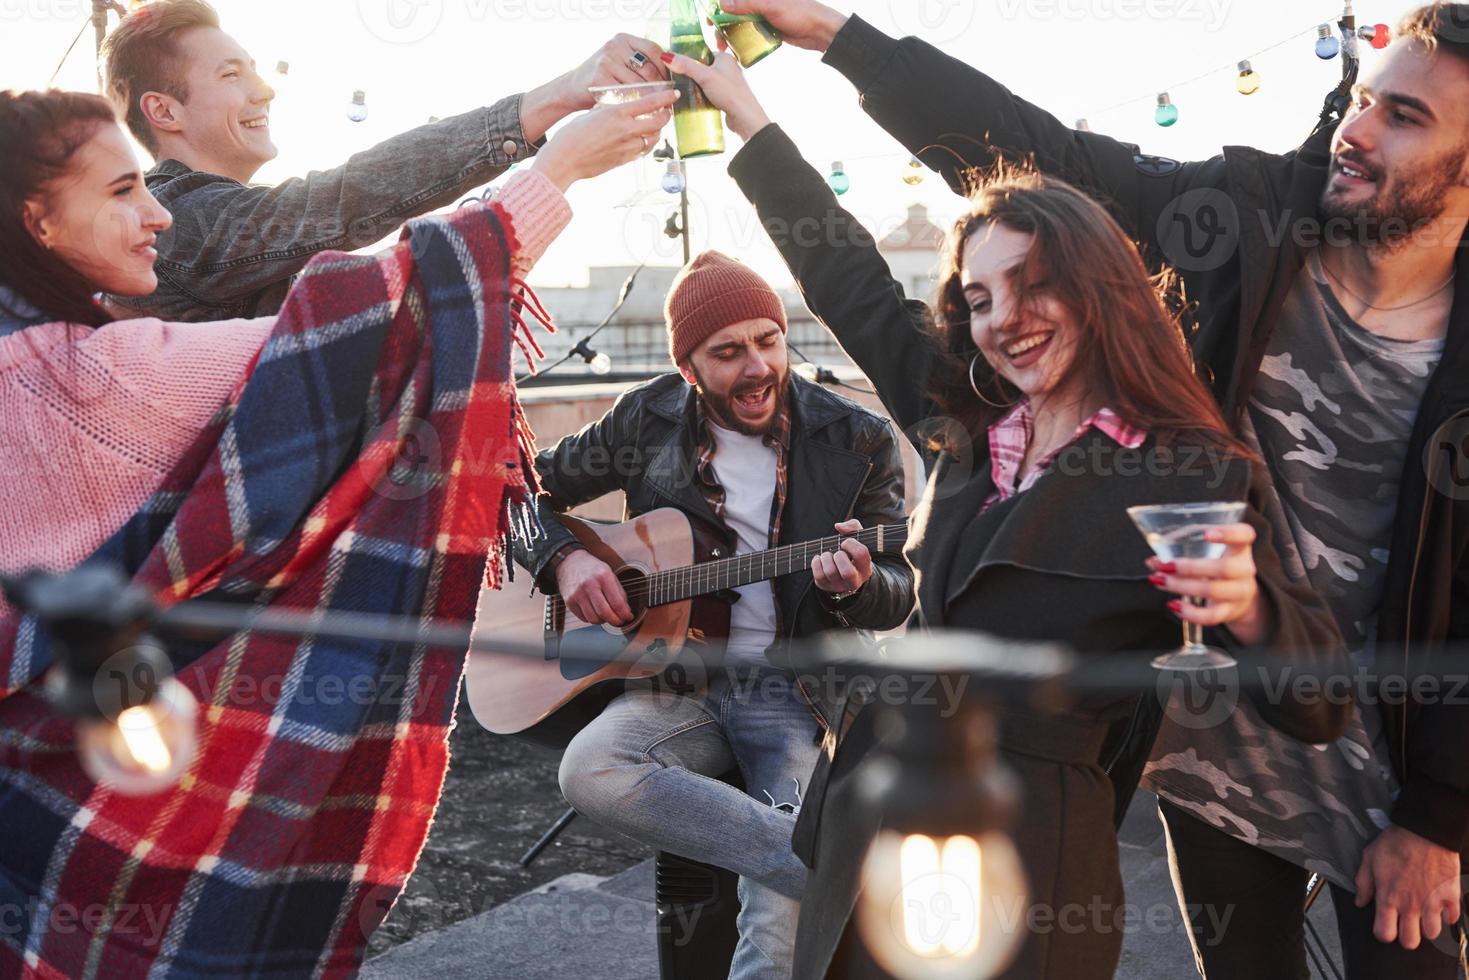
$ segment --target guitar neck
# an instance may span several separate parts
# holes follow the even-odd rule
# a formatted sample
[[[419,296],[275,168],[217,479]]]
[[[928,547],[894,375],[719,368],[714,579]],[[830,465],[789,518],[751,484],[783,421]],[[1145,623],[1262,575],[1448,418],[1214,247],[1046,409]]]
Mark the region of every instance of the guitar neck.
[[[907,539],[907,524],[867,527],[852,535],[834,536],[663,571],[648,576],[649,605],[656,606],[739,587],[808,569],[817,554],[837,550],[843,540],[857,540],[874,553],[899,553]]]

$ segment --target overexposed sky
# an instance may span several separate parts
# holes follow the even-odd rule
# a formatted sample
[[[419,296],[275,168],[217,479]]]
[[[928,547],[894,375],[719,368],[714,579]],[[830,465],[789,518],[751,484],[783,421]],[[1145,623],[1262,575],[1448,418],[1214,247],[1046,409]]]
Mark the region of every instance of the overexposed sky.
[[[999,79],[1018,94],[1070,123],[1084,115],[1095,129],[1141,145],[1145,151],[1183,159],[1209,156],[1228,143],[1287,150],[1309,133],[1324,96],[1340,76],[1340,60],[1324,62],[1313,55],[1314,25],[1340,17],[1338,0],[846,0],[836,3],[893,35],[916,34]],[[335,165],[352,152],[407,128],[533,87],[576,65],[617,32],[645,33],[657,0],[214,0],[224,25],[253,54],[268,78],[277,60],[290,62],[290,84],[281,88],[271,116],[279,155],[257,178],[267,182]],[[852,85],[813,54],[787,46],[751,70],[751,83],[772,115],[822,171],[842,159],[853,184],[843,203],[881,234],[901,223],[910,204],[921,200],[945,220],[961,205],[935,175],[913,188],[901,181],[908,156],[861,111]],[[680,262],[679,244],[662,236],[664,222],[678,200],[657,190],[661,170],[650,160],[573,188],[574,222],[531,275],[536,284],[577,284],[591,265]],[[0,87],[33,88],[45,86],[68,44],[90,16],[90,0],[0,0]],[[790,279],[725,169],[740,141],[730,132],[726,156],[689,161],[695,250],[713,246],[739,256],[779,283]],[[95,89],[92,29],[88,26],[55,81],[60,88]],[[1263,86],[1249,98],[1236,93],[1234,63],[1303,31],[1308,33],[1252,59]],[[1394,22],[1415,2],[1357,3],[1358,23]],[[1166,87],[1181,110],[1180,123],[1166,131],[1153,123],[1154,97]],[[346,119],[353,89],[365,90],[371,115],[361,124]],[[1180,85],[1213,68],[1230,70]],[[1363,44],[1364,65],[1377,54]]]

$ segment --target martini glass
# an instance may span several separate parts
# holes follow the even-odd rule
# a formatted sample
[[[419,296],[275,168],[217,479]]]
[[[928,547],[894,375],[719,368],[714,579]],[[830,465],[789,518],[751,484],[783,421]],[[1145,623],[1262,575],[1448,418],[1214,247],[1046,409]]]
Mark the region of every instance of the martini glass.
[[[1205,534],[1211,529],[1240,522],[1248,505],[1242,502],[1213,502],[1135,506],[1127,509],[1129,515],[1156,555],[1164,562],[1186,559],[1216,560],[1225,556],[1226,544],[1205,540]],[[1154,668],[1178,672],[1228,669],[1237,666],[1237,661],[1223,651],[1202,643],[1202,627],[1185,621],[1183,647],[1152,660]],[[1201,607],[1207,605],[1207,600],[1189,597],[1189,603]]]

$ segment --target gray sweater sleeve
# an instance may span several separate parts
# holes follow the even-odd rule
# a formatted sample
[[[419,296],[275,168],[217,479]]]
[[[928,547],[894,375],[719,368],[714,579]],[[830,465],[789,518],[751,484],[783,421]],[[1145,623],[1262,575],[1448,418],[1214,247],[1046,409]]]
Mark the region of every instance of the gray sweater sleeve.
[[[330,249],[354,250],[383,239],[407,219],[449,204],[473,188],[489,182],[515,162],[532,156],[538,148],[525,138],[520,117],[521,96],[514,95],[495,104],[412,129],[351,156],[343,165],[271,186],[253,186],[165,161],[149,175],[149,187],[173,215],[174,225],[159,238],[158,289],[150,298],[114,298],[111,302],[129,312],[180,320],[266,315],[276,312],[293,278],[315,254]]]

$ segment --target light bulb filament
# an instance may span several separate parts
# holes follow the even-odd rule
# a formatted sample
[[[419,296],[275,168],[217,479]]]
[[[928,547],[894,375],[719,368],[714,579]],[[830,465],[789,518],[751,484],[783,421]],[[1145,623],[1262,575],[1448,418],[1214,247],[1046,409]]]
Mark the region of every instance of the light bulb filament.
[[[979,843],[967,836],[950,837],[940,842],[925,835],[909,835],[902,842],[899,854],[900,873],[904,886],[902,901],[903,941],[914,954],[925,957],[961,958],[971,956],[978,950],[981,938],[979,920],[982,858]]]
[[[146,705],[126,709],[118,715],[116,727],[129,755],[143,768],[152,773],[161,773],[167,771],[173,763],[173,755],[160,733],[160,720]]]

